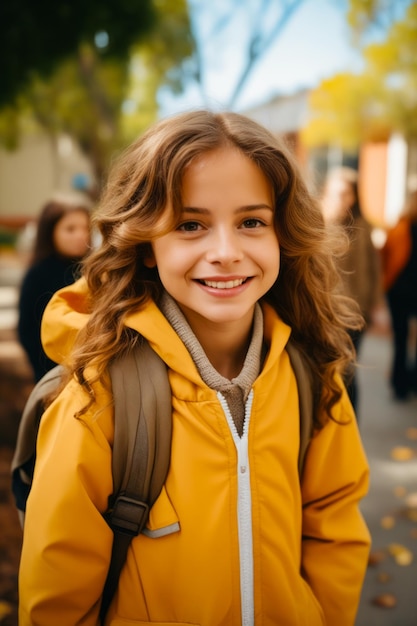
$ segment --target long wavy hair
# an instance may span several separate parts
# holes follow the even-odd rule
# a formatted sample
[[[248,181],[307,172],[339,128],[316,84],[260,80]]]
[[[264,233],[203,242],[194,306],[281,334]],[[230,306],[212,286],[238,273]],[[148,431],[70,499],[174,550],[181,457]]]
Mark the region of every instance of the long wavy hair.
[[[127,315],[141,307],[152,297],[157,303],[163,289],[156,270],[147,268],[144,262],[149,254],[151,241],[168,232],[178,223],[182,206],[181,192],[183,175],[190,163],[204,153],[226,146],[235,147],[255,163],[268,179],[273,189],[275,205],[275,225],[280,247],[281,263],[278,279],[263,298],[292,329],[293,337],[311,364],[316,383],[316,416],[324,412],[331,418],[331,409],[342,393],[334,374],[344,372],[354,359],[354,351],[347,330],[361,327],[362,321],[354,302],[339,294],[339,276],[334,264],[334,254],[340,253],[341,239],[333,242],[325,226],[318,203],[309,193],[295,162],[283,144],[264,128],[246,117],[235,113],[215,113],[203,110],[180,114],[160,121],[129,147],[119,158],[111,170],[101,203],[93,218],[95,225],[102,237],[102,244],[85,261],[83,271],[89,290],[89,319],[76,344],[71,360],[71,371],[87,389],[93,402],[94,394],[91,384],[98,379],[103,381],[106,367],[121,351],[130,349],[137,339],[125,326],[124,321]],[[95,378],[88,377],[85,370],[94,364]],[[173,209],[169,215],[166,209],[168,203]]]

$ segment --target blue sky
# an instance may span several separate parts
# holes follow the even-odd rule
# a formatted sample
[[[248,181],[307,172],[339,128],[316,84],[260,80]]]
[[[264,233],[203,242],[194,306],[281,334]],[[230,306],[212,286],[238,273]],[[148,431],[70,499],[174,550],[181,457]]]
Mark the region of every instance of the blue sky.
[[[350,44],[350,35],[345,18],[345,0],[306,0],[293,15],[276,42],[256,65],[235,107],[241,110],[279,93],[290,93],[300,88],[313,86],[323,78],[358,64],[358,54]],[[225,32],[221,47],[221,55],[215,50],[207,50],[209,60],[206,78],[206,95],[209,105],[215,108],[223,108],[227,102],[231,87],[238,80],[240,61],[239,51],[243,49],[237,42],[236,32],[244,32],[244,26],[237,18],[230,37]],[[198,89],[189,88],[180,98],[163,98],[163,111],[169,113],[204,104]]]
[[[347,2],[343,0],[306,0],[293,15],[275,43],[255,67],[235,107],[238,110],[243,110],[279,94],[292,93],[303,87],[314,87],[323,79],[341,71],[359,71],[361,67],[361,57],[352,44],[351,33],[346,22],[346,10]],[[224,108],[227,104],[232,85],[236,83],[239,73],[241,43],[239,33],[245,33],[245,26],[237,15],[236,22],[220,41],[213,41],[213,47],[207,50],[208,63],[205,83],[206,101],[202,99],[200,91],[191,87],[181,97],[173,98],[162,93],[161,101],[162,115],[169,114],[206,104],[215,109]]]

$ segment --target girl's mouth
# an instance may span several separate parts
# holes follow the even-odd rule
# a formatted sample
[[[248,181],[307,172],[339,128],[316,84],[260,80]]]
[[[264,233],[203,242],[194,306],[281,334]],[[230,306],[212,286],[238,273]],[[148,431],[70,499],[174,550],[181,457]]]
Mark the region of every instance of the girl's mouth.
[[[201,280],[197,281],[208,287],[219,289],[231,289],[239,286],[245,283],[249,279],[245,278],[238,279],[223,281]]]

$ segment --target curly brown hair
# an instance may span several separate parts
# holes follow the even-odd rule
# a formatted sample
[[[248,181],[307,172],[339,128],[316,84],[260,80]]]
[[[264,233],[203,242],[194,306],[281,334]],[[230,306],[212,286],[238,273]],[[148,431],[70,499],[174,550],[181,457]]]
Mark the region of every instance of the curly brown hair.
[[[310,363],[316,379],[316,416],[324,413],[331,418],[331,409],[343,393],[334,374],[344,372],[354,359],[354,350],[347,330],[361,327],[362,321],[354,302],[339,293],[339,276],[334,263],[334,255],[340,252],[341,240],[334,241],[324,223],[319,205],[308,191],[294,160],[282,143],[267,130],[250,119],[237,113],[216,113],[202,110],[185,113],[162,120],[152,127],[123,153],[111,171],[101,203],[93,218],[95,226],[101,232],[102,244],[85,261],[83,271],[89,290],[89,321],[79,337],[71,361],[71,370],[92,395],[91,383],[98,379],[104,380],[104,373],[109,363],[123,350],[128,350],[136,339],[124,326],[125,317],[152,297],[157,303],[163,289],[156,270],[147,268],[144,262],[149,253],[151,241],[172,229],[180,217],[182,179],[187,166],[203,153],[225,146],[236,147],[259,167],[272,185],[275,204],[275,224],[280,246],[281,264],[279,275],[275,283],[263,298],[292,329],[293,337]],[[94,364],[95,378],[88,378],[85,368]],[[165,211],[168,203],[173,207],[172,215]]]

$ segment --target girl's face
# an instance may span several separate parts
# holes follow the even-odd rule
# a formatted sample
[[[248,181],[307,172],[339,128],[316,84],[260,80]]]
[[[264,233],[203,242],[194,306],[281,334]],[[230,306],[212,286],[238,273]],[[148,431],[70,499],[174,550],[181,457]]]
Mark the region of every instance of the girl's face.
[[[354,191],[352,185],[347,181],[342,178],[338,178],[334,178],[329,180],[326,186],[325,193],[323,199],[323,215],[326,222],[333,222],[344,219],[348,215],[356,200]]]
[[[74,258],[81,257],[85,255],[90,244],[90,223],[88,215],[83,210],[72,210],[63,216],[57,223],[54,230],[53,237],[54,245],[57,253],[65,257]]]
[[[154,258],[148,264],[156,263],[161,281],[167,292],[175,299],[197,337],[207,331],[207,324],[220,330],[241,330],[243,334],[250,332],[255,304],[273,285],[278,275],[280,260],[278,240],[274,225],[274,203],[272,186],[262,172],[250,159],[234,148],[221,148],[202,155],[187,168],[182,181],[182,214],[178,225],[169,233],[156,239],[152,244]],[[168,204],[167,211],[173,211]]]

